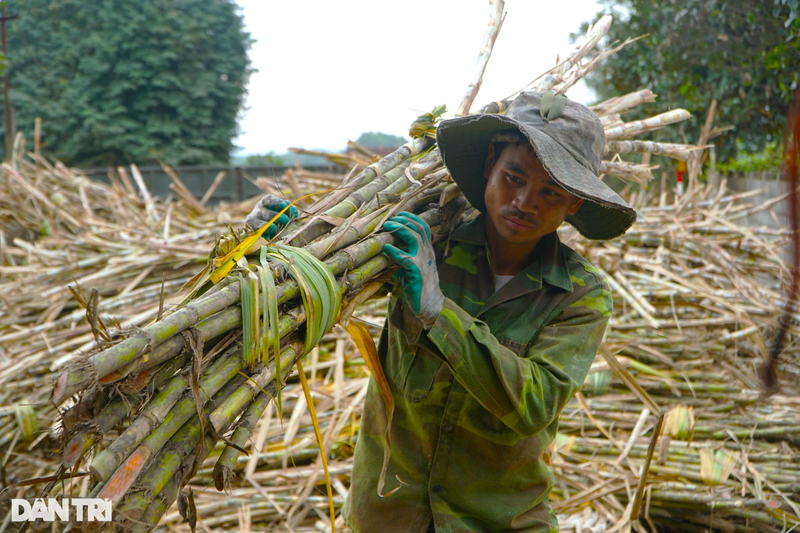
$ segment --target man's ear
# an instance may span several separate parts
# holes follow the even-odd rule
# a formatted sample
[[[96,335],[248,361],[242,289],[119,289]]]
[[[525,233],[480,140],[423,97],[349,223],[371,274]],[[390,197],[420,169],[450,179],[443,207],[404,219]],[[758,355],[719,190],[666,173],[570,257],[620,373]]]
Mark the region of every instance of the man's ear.
[[[489,143],[488,150],[485,162],[485,166],[483,174],[488,181],[492,170],[496,162],[496,155],[494,143]]]
[[[575,197],[575,198],[568,211],[569,215],[575,215],[584,202],[584,198]]]

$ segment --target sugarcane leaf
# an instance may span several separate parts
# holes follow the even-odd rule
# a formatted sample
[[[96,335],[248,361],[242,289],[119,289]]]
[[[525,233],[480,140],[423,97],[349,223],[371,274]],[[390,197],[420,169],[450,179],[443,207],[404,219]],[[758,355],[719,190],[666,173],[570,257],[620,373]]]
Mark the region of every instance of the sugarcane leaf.
[[[389,280],[380,278],[367,283],[342,309],[338,322],[346,328],[351,317],[356,308],[363,303],[368,300]]]
[[[290,203],[280,211],[266,224],[247,237],[232,250],[221,259],[222,265],[211,273],[210,277],[213,283],[217,283],[229,273],[237,260],[241,258],[272,224],[291,207],[295,204],[318,193],[312,193],[303,196]]]
[[[692,406],[688,406],[677,404],[666,414],[665,418],[663,431],[671,437],[679,440],[686,441],[691,439],[692,434],[695,424],[695,420]]]
[[[311,418],[319,448],[324,471],[325,479],[329,502],[329,509],[332,531],[332,533],[336,533],[335,524],[335,510],[334,510],[332,489],[324,445],[317,418],[313,401],[310,394],[310,390],[301,361],[302,360],[298,359],[296,365]]]
[[[38,425],[35,410],[29,405],[18,404],[14,406],[14,412],[17,425],[21,433],[22,438],[25,440],[31,439],[38,431]]]
[[[201,429],[203,435],[205,431],[205,423],[204,408],[205,400],[201,394],[202,389],[200,383],[202,361],[204,342],[202,335],[195,329],[189,331],[189,342],[192,352],[192,362],[190,378],[190,384],[191,392]]]
[[[255,356],[256,352],[255,347],[256,340],[254,334],[258,318],[256,304],[256,296],[253,289],[254,284],[250,277],[246,275],[240,278],[240,296],[242,316],[243,354],[243,359],[245,363],[252,366],[255,361]]]
[[[195,533],[197,520],[197,512],[192,489],[190,487],[187,492],[181,492],[178,499],[178,505],[179,513],[190,526],[192,533]]]
[[[272,340],[273,355],[275,363],[276,399],[279,417],[282,422],[282,414],[281,391],[282,376],[280,362],[280,342],[278,328],[279,316],[277,306],[277,291],[272,271],[267,261],[268,247],[262,247],[260,253],[260,269],[259,276],[264,304],[262,305],[264,320],[262,331],[262,362],[268,365],[268,341]]]
[[[608,364],[611,369],[617,376],[640,400],[650,411],[658,416],[661,414],[661,409],[644,389],[637,383],[635,379],[624,367],[605,343],[601,343],[600,348],[600,352],[602,356]]]
[[[379,387],[384,404],[387,422],[384,439],[384,458],[378,482],[377,492],[380,497],[389,496],[399,489],[404,483],[398,478],[401,484],[386,494],[382,494],[391,453],[390,436],[394,407],[394,400],[378,357],[377,350],[373,339],[364,323],[358,319],[351,317],[346,328],[360,352]]]
[[[700,473],[704,484],[713,486],[720,485],[726,482],[736,464],[734,457],[723,450],[715,450],[704,448],[700,450],[700,460],[701,464]]]
[[[633,368],[643,373],[649,374],[655,376],[660,377],[668,381],[673,381],[673,378],[664,372],[656,369],[651,366],[632,358],[628,358],[628,364]]]
[[[206,264],[203,269],[196,274],[182,286],[173,296],[173,301],[179,299],[179,306],[183,305],[197,295],[202,294],[204,287],[210,280],[210,265]]]
[[[306,315],[306,338],[303,356],[316,346],[323,336],[334,324],[340,312],[341,304],[341,290],[329,266],[322,262],[305,250],[284,245],[278,245],[273,248],[288,260],[290,274],[297,283],[300,290]]]

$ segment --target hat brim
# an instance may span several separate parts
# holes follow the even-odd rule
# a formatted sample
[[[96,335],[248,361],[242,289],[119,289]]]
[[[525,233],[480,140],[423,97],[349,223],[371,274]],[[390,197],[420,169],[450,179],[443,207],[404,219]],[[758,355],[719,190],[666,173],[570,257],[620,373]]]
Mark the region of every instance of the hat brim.
[[[495,134],[504,131],[518,131],[527,138],[544,167],[555,181],[567,191],[585,200],[577,213],[566,218],[583,236],[592,239],[612,239],[624,233],[636,220],[636,211],[590,170],[577,162],[567,150],[545,133],[533,128],[525,126],[506,116],[483,114],[447,120],[441,123],[437,129],[437,143],[444,162],[453,178],[460,187],[471,204],[481,211],[485,211],[484,195],[487,181],[483,174],[490,141]]]

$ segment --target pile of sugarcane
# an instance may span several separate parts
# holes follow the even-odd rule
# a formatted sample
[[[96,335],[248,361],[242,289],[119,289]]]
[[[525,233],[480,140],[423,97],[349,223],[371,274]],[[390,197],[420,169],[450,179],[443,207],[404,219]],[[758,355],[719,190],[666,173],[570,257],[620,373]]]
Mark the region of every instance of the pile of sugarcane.
[[[437,240],[474,214],[447,175],[432,139],[440,109],[422,116],[412,127],[413,140],[381,160],[353,170],[339,187],[311,205],[272,242],[238,228],[200,250],[194,244],[217,233],[223,223],[242,218],[209,213],[177,183],[179,202],[166,204],[151,198],[134,171],[138,194],[124,173],[109,187],[84,181],[65,168],[19,157],[5,166],[7,190],[30,190],[31,212],[45,215],[19,224],[30,233],[48,220],[54,235],[24,245],[1,242],[6,272],[20,277],[1,294],[15,294],[0,323],[0,355],[16,367],[1,376],[8,406],[21,400],[7,392],[63,367],[51,395],[60,415],[47,441],[64,443],[56,474],[30,489],[16,488],[19,497],[67,490],[68,494],[112,499],[116,524],[136,531],[154,527],[177,499],[182,517],[226,529],[236,522],[299,525],[312,513],[327,528],[329,511],[340,504],[349,478],[349,457],[364,389],[364,365],[345,339],[337,337],[334,350],[325,348],[334,320],[351,327],[350,314],[386,281],[389,264],[379,251],[394,238],[380,229],[384,219],[401,210],[416,212],[429,223]],[[770,439],[796,435],[789,408],[766,416],[758,410],[754,365],[763,355],[776,321],[786,269],[775,250],[787,233],[741,228],[735,221],[749,212],[741,198],[685,196],[674,203],[640,194],[634,200],[644,218],[619,240],[597,244],[562,235],[608,274],[617,306],[600,365],[589,375],[585,392],[567,408],[552,464],[559,478],[553,504],[576,529],[625,523],[640,506],[648,520],[702,520],[721,512],[717,500],[730,499],[728,518],[776,527],[778,514],[791,525],[797,518],[792,498],[777,491],[797,491],[769,472],[729,459],[726,422],[744,450],[756,450],[752,464],[778,457],[792,463],[795,447],[775,448]],[[595,105],[609,140],[602,171],[641,184],[652,178],[652,167],[626,161],[627,154],[652,153],[688,161],[695,157],[696,147],[630,139],[689,117],[678,109],[644,120],[624,123],[621,114],[656,97],[645,90]],[[564,92],[612,50],[590,53],[608,29],[610,17],[593,26],[575,51],[533,85]],[[19,438],[32,436],[31,410],[0,407],[3,442],[12,452]],[[654,429],[650,414],[669,410],[655,457],[648,448]],[[503,7],[496,2],[482,57],[488,59]],[[74,301],[42,290],[75,277]],[[205,266],[172,301],[169,294],[204,262]],[[75,241],[63,250],[46,248],[58,234]],[[312,379],[327,364],[333,391]],[[289,462],[318,461],[313,467],[288,473]],[[50,270],[32,272],[22,265],[23,256]],[[354,327],[360,349],[369,353],[363,328]],[[240,498],[210,496],[210,483]],[[458,113],[468,113],[475,91],[471,89]],[[247,458],[242,453],[252,436],[258,449]],[[485,107],[484,112],[503,112],[507,100]],[[782,371],[796,371],[797,358],[789,357]],[[291,375],[311,384],[284,386]],[[329,453],[339,454],[340,463],[325,464]],[[690,486],[698,480],[710,486],[706,492]],[[650,460],[649,478],[642,477],[643,461]],[[270,440],[282,442],[281,450],[269,451]],[[33,403],[45,403],[41,384]],[[318,454],[317,441],[327,442],[326,454]],[[300,361],[309,353],[310,377]],[[82,523],[81,529],[96,530],[101,524]],[[328,489],[313,492],[326,477]],[[268,472],[279,458],[282,471]],[[730,493],[734,477],[742,484]]]
[[[657,194],[643,194],[637,207],[641,218],[623,238],[607,243],[575,242],[577,247],[601,269],[614,290],[615,311],[602,351],[604,360],[595,364],[578,396],[564,412],[553,467],[560,481],[552,497],[562,499],[553,508],[574,511],[590,503],[611,524],[620,524],[631,515],[630,503],[636,496],[643,466],[649,463],[649,474],[641,505],[644,521],[680,531],[783,531],[800,523],[800,420],[799,353],[792,341],[782,357],[780,394],[765,399],[759,374],[778,329],[789,273],[780,253],[790,237],[790,231],[747,226],[747,216],[773,208],[784,196],[756,205],[747,202],[762,191],[728,194],[723,188],[697,187],[671,204]],[[651,414],[665,414],[658,441],[652,438],[659,425]],[[794,316],[786,333],[794,340],[800,332]],[[606,351],[618,354],[616,359],[605,357]]]

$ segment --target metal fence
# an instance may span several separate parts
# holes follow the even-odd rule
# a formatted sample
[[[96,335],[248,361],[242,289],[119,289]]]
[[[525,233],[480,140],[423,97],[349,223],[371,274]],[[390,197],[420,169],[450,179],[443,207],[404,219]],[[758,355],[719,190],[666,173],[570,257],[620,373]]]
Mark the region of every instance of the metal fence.
[[[211,186],[217,175],[221,172],[227,173],[207,203],[212,205],[221,202],[239,202],[263,193],[255,182],[259,176],[274,180],[278,189],[282,183],[280,178],[288,167],[284,166],[177,166],[172,168],[191,192],[200,199]],[[161,166],[139,167],[146,186],[152,195],[165,198],[171,193],[170,186],[172,182]],[[88,177],[109,183],[109,172],[116,172],[115,168],[87,168],[82,170]],[[321,172],[342,172],[335,166],[306,166],[303,170]]]
[[[749,199],[748,203],[758,205],[769,201],[789,191],[787,182],[780,180],[777,171],[767,171],[723,176],[727,179],[727,188],[732,191],[741,192],[756,190],[763,190],[760,194]],[[752,226],[765,226],[773,228],[787,228],[789,223],[789,203],[787,199],[775,204],[771,209],[754,213],[746,218],[746,222]]]

